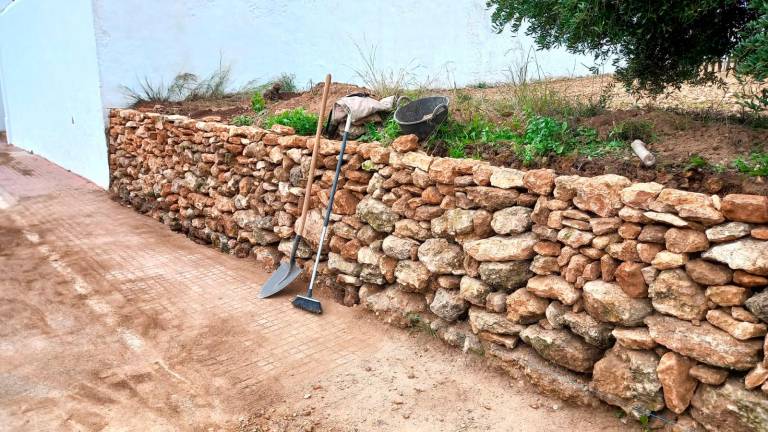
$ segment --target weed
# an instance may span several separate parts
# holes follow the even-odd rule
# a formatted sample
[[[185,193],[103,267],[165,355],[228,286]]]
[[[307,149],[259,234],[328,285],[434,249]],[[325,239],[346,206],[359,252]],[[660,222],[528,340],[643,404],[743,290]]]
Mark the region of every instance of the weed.
[[[267,117],[263,123],[263,127],[269,128],[275,124],[279,124],[292,127],[298,135],[302,135],[307,136],[311,135],[315,132],[318,119],[318,116],[314,114],[306,112],[303,108],[295,108],[295,109],[284,111],[278,114]]]
[[[768,153],[764,152],[752,152],[748,158],[738,157],[733,162],[734,167],[740,172],[752,176],[768,176]]]
[[[390,144],[400,133],[400,127],[394,119],[395,118],[391,116],[385,120],[381,128],[378,128],[375,123],[369,123],[365,125],[367,130],[365,134],[358,138],[358,141],[365,142],[371,142],[376,141],[385,146]]]
[[[608,154],[617,152],[627,149],[626,143],[618,140],[610,140],[606,141],[599,138],[597,130],[593,128],[583,127],[578,127],[573,138],[574,144],[579,154],[591,158],[603,157]]]
[[[525,165],[530,165],[536,157],[546,156],[550,154],[563,155],[571,151],[570,142],[568,135],[568,123],[564,121],[560,122],[550,117],[536,116],[528,120],[528,121],[523,139],[523,143],[519,151],[522,160]]]
[[[139,81],[139,89],[134,89],[127,86],[121,86],[121,90],[127,97],[131,99],[134,105],[142,102],[165,103],[171,101],[171,96],[167,87],[161,82],[157,84],[153,83],[146,77],[145,77]]]
[[[231,124],[237,126],[249,126],[253,125],[254,121],[253,117],[246,115],[238,115],[231,119]]]
[[[492,144],[500,142],[509,142],[519,139],[519,134],[511,128],[496,125],[492,123],[484,117],[479,115],[475,115],[466,123],[460,123],[452,119],[449,119],[439,126],[437,130],[429,140],[429,144],[433,145],[438,142],[444,142],[449,156],[455,158],[461,158],[466,157],[466,149],[469,144]]]
[[[365,160],[361,165],[361,167],[364,171],[373,172],[377,171],[376,164],[374,163],[370,160]]]
[[[382,70],[379,69],[376,62],[376,46],[371,46],[367,52],[359,45],[355,43],[356,48],[363,64],[361,68],[353,69],[358,78],[377,96],[380,98],[393,95],[403,95],[406,89],[416,84],[416,80],[414,71],[417,67],[413,65],[413,61],[409,62],[406,66],[398,69]]]
[[[653,124],[647,120],[627,119],[616,124],[609,133],[609,138],[621,140],[626,142],[630,142],[636,139],[639,139],[646,143],[654,142],[656,138],[654,131]]]
[[[700,170],[707,168],[709,165],[708,161],[702,156],[697,154],[693,154],[690,158],[684,169],[687,171],[695,169]]]
[[[436,332],[418,313],[410,312],[406,314],[406,318],[408,319],[411,326],[417,330],[423,331],[433,337],[436,337]]]
[[[254,113],[261,113],[265,109],[266,105],[263,95],[258,91],[254,91],[251,97],[251,107]]]
[[[187,85],[190,87],[184,100],[199,100],[220,98],[228,94],[228,88],[230,83],[231,73],[231,67],[228,65],[224,65],[220,60],[218,68],[207,77],[201,80],[197,80],[195,76],[189,73]]]
[[[281,92],[297,92],[298,88],[295,81],[296,78],[294,74],[281,73],[278,77],[274,78],[268,82],[265,86],[271,86],[276,83],[279,83],[281,87]]]

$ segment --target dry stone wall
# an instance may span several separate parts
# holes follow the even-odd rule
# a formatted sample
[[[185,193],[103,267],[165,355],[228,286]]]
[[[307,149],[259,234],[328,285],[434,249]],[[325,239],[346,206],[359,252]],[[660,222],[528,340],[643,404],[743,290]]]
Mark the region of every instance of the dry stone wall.
[[[713,196],[667,188],[657,183],[637,183],[613,174],[595,177],[559,176],[547,169],[521,171],[474,160],[435,158],[418,151],[415,136],[400,137],[390,147],[350,142],[337,199],[322,272],[326,282],[346,305],[360,304],[392,324],[424,329],[462,350],[486,356],[517,377],[523,375],[547,392],[582,405],[611,404],[640,419],[654,413],[677,423],[674,430],[768,431],[768,363],[765,359],[768,304],[768,197],[748,195]],[[110,115],[109,142],[112,193],[121,201],[198,240],[241,257],[254,257],[272,267],[288,253],[306,181],[313,139],[294,135],[290,128],[256,129],[128,110],[113,110]],[[316,248],[339,143],[323,139],[305,243],[298,252],[306,260]]]

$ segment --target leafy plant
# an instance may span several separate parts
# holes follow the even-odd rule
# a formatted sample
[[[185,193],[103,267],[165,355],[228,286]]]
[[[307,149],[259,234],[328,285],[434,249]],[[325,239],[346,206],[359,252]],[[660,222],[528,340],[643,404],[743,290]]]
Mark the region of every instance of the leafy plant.
[[[307,136],[311,135],[315,132],[318,119],[317,115],[309,113],[302,108],[296,108],[291,110],[287,110],[277,114],[268,117],[264,120],[263,125],[266,129],[276,124],[292,127],[298,135],[302,135]]]
[[[380,129],[375,123],[368,123],[365,125],[366,129],[366,133],[359,137],[357,141],[366,142],[371,142],[376,141],[383,145],[389,145],[400,133],[400,128],[399,126],[392,116],[388,117],[385,121]]]
[[[597,130],[593,128],[581,127],[576,130],[573,140],[577,149],[579,154],[591,158],[603,157],[608,154],[617,152],[626,149],[626,143],[615,139],[606,141],[599,138]]]
[[[467,156],[466,151],[468,145],[473,144],[493,144],[506,141],[507,142],[516,140],[519,136],[515,131],[510,128],[493,124],[486,118],[480,115],[474,115],[467,123],[461,123],[452,119],[448,119],[442,124],[429,139],[428,145],[432,146],[436,143],[441,142],[445,144],[449,157],[462,158]]]
[[[645,120],[631,119],[627,119],[616,124],[609,133],[609,138],[630,142],[636,139],[639,139],[646,143],[654,142],[656,138],[654,131],[654,127],[652,123]]]
[[[733,164],[737,170],[750,176],[768,176],[768,153],[764,152],[752,152],[748,158],[739,157],[734,160]]]
[[[689,159],[688,163],[686,165],[685,170],[689,170],[696,169],[700,170],[706,168],[709,164],[707,160],[702,156],[698,154],[693,154]]]
[[[251,97],[251,107],[253,112],[258,113],[263,112],[266,106],[266,103],[263,96],[260,91],[254,91]]]
[[[570,140],[568,134],[568,123],[564,121],[560,122],[550,117],[536,116],[528,120],[525,132],[523,139],[523,143],[519,151],[520,156],[524,164],[528,165],[532,163],[535,158],[552,154],[558,155],[562,155],[571,151]]]
[[[253,117],[246,115],[239,115],[232,118],[231,123],[232,124],[236,126],[249,126],[253,125],[254,121]]]

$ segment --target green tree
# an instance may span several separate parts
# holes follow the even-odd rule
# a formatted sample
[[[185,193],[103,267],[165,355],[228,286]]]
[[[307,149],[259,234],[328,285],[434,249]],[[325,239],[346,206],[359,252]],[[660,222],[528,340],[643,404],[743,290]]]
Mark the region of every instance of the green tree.
[[[509,26],[516,32],[523,27],[541,49],[564,47],[572,53],[593,55],[598,62],[611,60],[616,68],[616,76],[628,89],[658,94],[668,86],[678,87],[684,83],[713,82],[716,78],[713,73],[701,74],[701,66],[718,61],[733,51],[743,38],[743,30],[759,16],[754,7],[749,6],[747,0],[488,0],[487,5],[493,9],[492,21],[498,32]],[[751,0],[753,4],[764,4],[767,0]]]

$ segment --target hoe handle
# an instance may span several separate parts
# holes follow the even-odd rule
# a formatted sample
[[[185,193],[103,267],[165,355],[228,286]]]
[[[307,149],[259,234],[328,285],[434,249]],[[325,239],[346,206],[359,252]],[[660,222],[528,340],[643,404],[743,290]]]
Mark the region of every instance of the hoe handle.
[[[304,233],[305,223],[311,199],[311,193],[315,175],[315,170],[319,149],[319,143],[321,136],[323,120],[325,116],[327,103],[330,91],[331,81],[331,74],[327,74],[325,80],[322,97],[322,101],[317,126],[309,171],[300,220],[297,233],[300,238]]]

